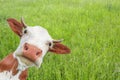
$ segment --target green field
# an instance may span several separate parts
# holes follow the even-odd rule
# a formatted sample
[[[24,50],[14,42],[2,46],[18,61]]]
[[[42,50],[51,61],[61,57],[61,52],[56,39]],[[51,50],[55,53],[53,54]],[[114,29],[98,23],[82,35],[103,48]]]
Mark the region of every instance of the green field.
[[[25,20],[26,23],[31,26],[39,25],[44,27],[45,28],[46,28],[53,38],[58,39],[64,38],[64,42],[63,43],[70,47],[71,51],[71,54],[65,55],[59,55],[51,53],[49,53],[44,57],[44,61],[40,69],[38,69],[34,67],[29,69],[29,76],[27,80],[120,80],[120,0],[0,0],[0,60],[16,49],[19,43],[19,37],[12,32],[8,25],[6,21],[7,18],[15,18],[20,21],[21,16],[23,16]]]

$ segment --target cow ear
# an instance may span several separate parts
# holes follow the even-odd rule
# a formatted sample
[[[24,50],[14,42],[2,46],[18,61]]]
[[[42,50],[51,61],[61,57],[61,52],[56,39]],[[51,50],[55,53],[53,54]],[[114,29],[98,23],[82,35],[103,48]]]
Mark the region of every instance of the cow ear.
[[[10,19],[7,19],[7,21],[9,25],[13,32],[14,32],[19,36],[21,37],[22,36],[22,32],[23,26],[21,23],[16,20],[12,18],[8,18]]]
[[[66,46],[60,43],[54,43],[53,47],[50,49],[49,48],[49,52],[52,52],[58,54],[65,54],[70,53],[70,49]]]

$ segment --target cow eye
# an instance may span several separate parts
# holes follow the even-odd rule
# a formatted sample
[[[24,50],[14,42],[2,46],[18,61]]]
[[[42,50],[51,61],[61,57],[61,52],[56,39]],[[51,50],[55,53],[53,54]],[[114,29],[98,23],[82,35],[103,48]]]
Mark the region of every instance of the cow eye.
[[[46,45],[50,47],[52,47],[53,43],[49,41],[47,41]]]
[[[50,42],[49,45],[50,46],[53,44]]]
[[[27,32],[27,30],[24,30],[24,34],[28,33]]]

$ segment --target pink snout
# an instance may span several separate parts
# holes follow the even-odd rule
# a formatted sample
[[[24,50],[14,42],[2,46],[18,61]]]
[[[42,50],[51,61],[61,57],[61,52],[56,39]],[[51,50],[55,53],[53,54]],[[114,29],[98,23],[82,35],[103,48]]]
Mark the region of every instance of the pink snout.
[[[42,55],[42,50],[33,45],[26,43],[24,45],[23,52],[23,56],[28,59],[34,62]]]

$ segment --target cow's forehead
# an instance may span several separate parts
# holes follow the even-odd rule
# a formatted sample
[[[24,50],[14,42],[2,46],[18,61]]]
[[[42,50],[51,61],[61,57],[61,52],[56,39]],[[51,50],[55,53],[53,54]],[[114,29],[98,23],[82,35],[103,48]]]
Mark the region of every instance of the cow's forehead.
[[[34,34],[35,35],[36,35],[39,34],[37,35],[44,34],[48,35],[48,31],[46,29],[39,26],[34,26],[36,27],[27,27],[27,30]]]
[[[45,40],[49,39],[47,40],[52,39],[48,32],[45,28],[38,26],[34,26],[36,27],[27,27],[27,30],[31,33],[29,34],[32,38],[36,38],[42,40],[44,40],[47,39]]]

